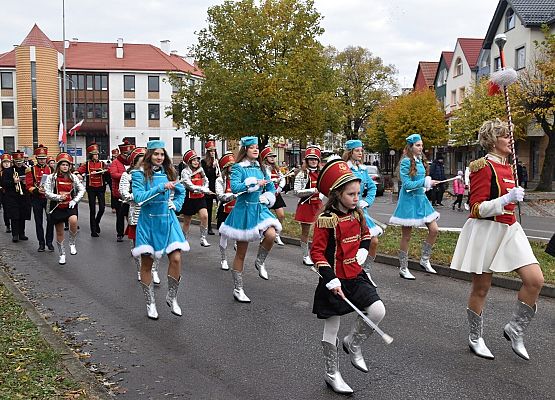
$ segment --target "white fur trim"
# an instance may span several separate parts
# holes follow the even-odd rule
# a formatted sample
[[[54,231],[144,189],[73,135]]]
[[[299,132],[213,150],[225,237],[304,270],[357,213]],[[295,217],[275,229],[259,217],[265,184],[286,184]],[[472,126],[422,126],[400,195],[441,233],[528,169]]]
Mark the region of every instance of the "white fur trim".
[[[381,236],[383,233],[383,229],[378,226],[377,225],[369,229],[370,233],[371,236],[374,237]]]
[[[274,205],[276,200],[276,196],[271,192],[264,192],[260,197],[264,196],[268,201],[269,202],[268,207],[269,208],[270,208]]]
[[[247,191],[250,193],[254,192],[259,190],[260,186],[257,184],[254,186],[247,186]]]
[[[270,227],[275,227],[276,233],[280,233],[282,229],[280,222],[275,218],[267,218],[256,226],[248,230],[235,229],[225,224],[225,222],[221,225],[219,231],[222,236],[226,236],[228,239],[232,239],[238,241],[247,241],[251,242],[260,240],[263,233]],[[221,239],[219,243],[222,243]]]
[[[133,257],[139,257],[139,256],[148,254],[153,255],[155,254],[153,247],[149,245],[142,245],[132,249],[132,253]]]
[[[335,278],[333,279],[325,285],[330,290],[339,287],[341,287],[341,283],[338,278]]]
[[[422,226],[435,220],[439,220],[440,214],[435,210],[433,213],[421,219],[404,219],[392,216],[389,221],[390,224],[397,225],[414,227],[415,226]]]
[[[244,183],[246,186],[250,186],[256,184],[257,184],[257,178],[255,177],[247,177],[244,182]]]
[[[179,249],[179,250],[187,252],[190,251],[190,246],[187,240],[186,242],[176,242],[170,243],[166,248],[164,253],[169,254],[174,251]]]
[[[258,161],[254,161],[254,163],[252,163],[246,159],[238,163],[240,166],[244,167],[248,167],[255,163],[256,166],[260,166],[259,165]]]

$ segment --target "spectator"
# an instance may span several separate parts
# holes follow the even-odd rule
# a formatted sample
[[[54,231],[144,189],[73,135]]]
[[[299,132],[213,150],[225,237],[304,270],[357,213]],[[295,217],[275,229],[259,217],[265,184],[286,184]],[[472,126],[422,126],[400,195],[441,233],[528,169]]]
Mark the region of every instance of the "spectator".
[[[430,175],[432,180],[438,181],[442,181],[446,179],[444,169],[444,159],[442,154],[438,154],[435,161],[430,165],[429,175]],[[432,206],[443,206],[442,202],[445,189],[445,185],[443,183],[432,187],[431,192],[432,190],[431,197]]]
[[[520,180],[521,186],[525,189],[527,189],[528,178],[528,174],[526,166],[523,163],[522,168],[522,180]]]

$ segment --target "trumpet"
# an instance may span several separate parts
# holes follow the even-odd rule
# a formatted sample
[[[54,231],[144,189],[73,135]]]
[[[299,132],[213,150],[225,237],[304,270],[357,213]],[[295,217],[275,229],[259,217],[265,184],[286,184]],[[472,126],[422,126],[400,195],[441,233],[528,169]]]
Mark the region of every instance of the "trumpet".
[[[20,195],[24,195],[24,193],[21,184],[20,177],[17,171],[14,170],[13,179],[15,184],[16,190],[16,192]]]

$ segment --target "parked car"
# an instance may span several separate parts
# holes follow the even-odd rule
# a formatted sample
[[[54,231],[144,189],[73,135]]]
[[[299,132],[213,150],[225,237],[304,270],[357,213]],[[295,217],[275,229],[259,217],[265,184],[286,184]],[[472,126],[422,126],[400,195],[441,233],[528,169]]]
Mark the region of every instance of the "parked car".
[[[377,186],[377,190],[376,195],[378,196],[382,196],[384,192],[385,189],[384,178],[380,171],[378,167],[373,165],[369,165],[367,166],[366,166],[368,173],[376,185]]]

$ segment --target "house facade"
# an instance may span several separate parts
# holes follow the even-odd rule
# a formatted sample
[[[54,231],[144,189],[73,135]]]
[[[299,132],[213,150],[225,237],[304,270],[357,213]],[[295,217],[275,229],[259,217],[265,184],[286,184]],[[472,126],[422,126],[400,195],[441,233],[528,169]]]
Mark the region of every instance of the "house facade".
[[[421,91],[430,89],[434,90],[434,80],[438,67],[439,62],[430,62],[420,61],[418,66],[417,71],[413,85],[413,91]]]

